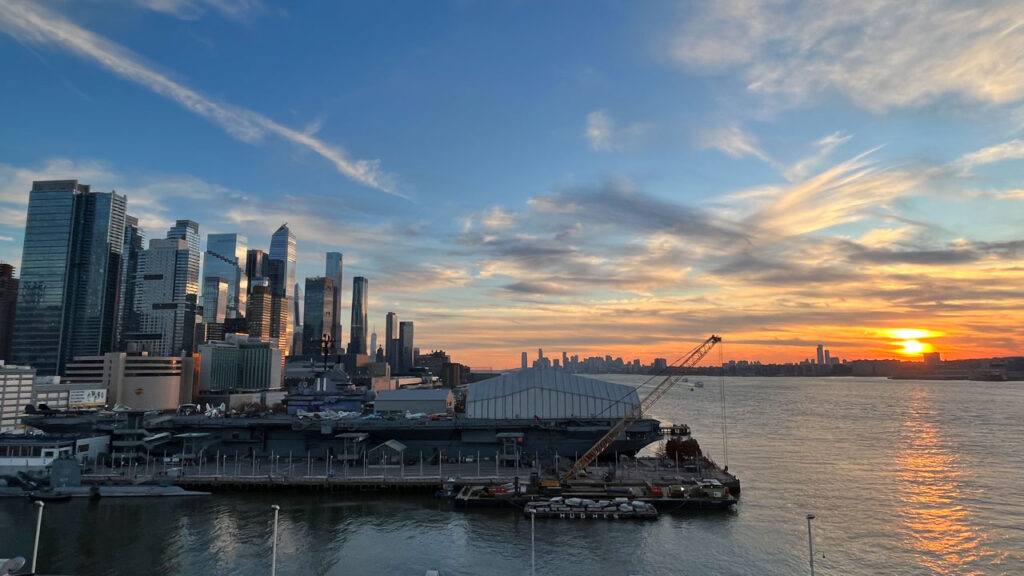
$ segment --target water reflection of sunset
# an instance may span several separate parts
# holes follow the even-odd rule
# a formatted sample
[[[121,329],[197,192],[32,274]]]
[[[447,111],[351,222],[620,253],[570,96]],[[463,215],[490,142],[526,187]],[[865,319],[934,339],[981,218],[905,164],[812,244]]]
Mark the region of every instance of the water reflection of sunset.
[[[922,410],[928,410],[921,402],[914,402],[908,413],[910,418],[903,424],[902,447],[897,457],[900,483],[898,488],[905,544],[917,552],[917,561],[935,574],[983,574],[976,570],[968,571],[967,565],[975,561],[985,553],[980,532],[971,522],[971,512],[965,505],[957,453],[948,446],[940,428],[923,418]]]

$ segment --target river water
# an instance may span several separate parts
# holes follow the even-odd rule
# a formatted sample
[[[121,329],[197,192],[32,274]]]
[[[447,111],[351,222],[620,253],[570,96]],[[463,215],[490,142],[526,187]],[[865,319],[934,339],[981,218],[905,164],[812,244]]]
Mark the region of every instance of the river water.
[[[649,523],[538,521],[535,530],[538,575],[600,575],[809,574],[807,513],[814,513],[815,573],[825,575],[923,575],[1024,574],[1024,383],[906,381],[854,378],[706,378],[703,390],[679,383],[655,408],[653,415],[667,422],[687,423],[713,459],[724,465],[721,400],[724,387],[729,468],[742,479],[742,498],[735,511],[668,515]],[[439,569],[443,575],[527,575],[531,566],[530,523],[512,510],[458,512],[443,503],[421,496],[283,492],[172,499],[76,501],[45,506],[38,571],[45,573],[92,575],[231,575],[270,574],[271,504],[281,505],[278,575],[423,575],[427,569]],[[26,501],[0,499],[0,557],[31,556],[36,510]],[[637,384],[642,378],[609,375],[608,380]]]

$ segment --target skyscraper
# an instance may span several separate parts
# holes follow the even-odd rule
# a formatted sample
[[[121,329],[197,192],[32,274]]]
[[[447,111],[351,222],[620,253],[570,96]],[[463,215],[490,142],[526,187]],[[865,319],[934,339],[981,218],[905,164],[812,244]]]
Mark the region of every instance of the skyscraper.
[[[406,322],[401,322],[399,330],[400,332],[399,337],[401,352],[400,351],[399,373],[409,373],[414,365],[414,323],[410,321]]]
[[[335,292],[332,278],[316,277],[318,278],[307,278],[305,282],[305,290],[303,336],[302,347],[305,355],[316,356],[321,354],[321,339],[324,334],[329,334],[334,323],[333,318],[334,307],[333,296]]]
[[[0,360],[10,361],[11,343],[16,315],[16,309],[19,280],[13,277],[15,267],[6,263],[0,263]]]
[[[365,277],[359,276],[353,279],[353,285],[350,330],[350,339],[348,349],[348,354],[367,354],[367,341],[368,333],[367,319],[368,297],[368,281]]]
[[[342,319],[341,307],[343,280],[343,254],[339,252],[326,252],[326,277],[330,279],[334,282],[334,289],[333,300],[334,304],[333,317],[333,322],[330,333],[334,341],[334,352],[339,354],[342,349]]]
[[[370,342],[369,351],[371,355],[376,354],[377,348],[377,334],[374,328],[370,336]]]
[[[204,289],[208,278],[221,278],[227,283],[227,290],[224,318],[238,318],[245,317],[249,277],[246,272],[247,258],[247,240],[244,236],[234,233],[223,233],[221,234],[209,234],[207,238],[207,247],[204,257],[203,275],[204,279]],[[209,313],[205,301],[206,297],[204,291],[204,312]]]
[[[166,236],[167,239],[181,239],[186,241],[187,259],[187,271],[182,277],[175,277],[175,281],[179,283],[175,288],[180,294],[199,294],[199,272],[201,256],[199,226],[196,222],[189,220],[177,220],[174,226],[170,228]]]
[[[249,249],[246,254],[245,273],[248,278],[250,287],[258,280],[267,279],[269,274],[267,267],[267,254],[261,250],[255,249]]]
[[[14,363],[33,366],[39,375],[55,375],[61,373],[67,361],[76,355],[93,356],[112,351],[115,342],[123,244],[127,199],[115,193],[92,193],[89,186],[74,180],[34,182],[29,199],[11,358]]]
[[[269,281],[265,279],[256,279],[250,286],[250,297],[248,301],[247,314],[248,334],[266,341],[270,341],[270,329],[273,297],[269,285]]]
[[[817,365],[824,365],[824,354],[823,345],[819,344],[817,347]]]
[[[193,340],[191,332],[194,328],[194,316],[196,312],[196,292],[188,292],[191,285],[192,264],[197,255],[184,238],[152,239],[143,256],[143,272],[136,299],[140,320],[140,326],[137,332],[125,334],[128,343],[155,356],[173,356],[192,352],[190,344]]]
[[[269,258],[269,274],[272,293],[276,297],[271,318],[271,336],[277,338],[279,347],[286,357],[290,352],[294,331],[292,305],[296,275],[296,237],[284,223],[272,234]]]
[[[139,321],[135,299],[139,277],[141,255],[144,250],[144,235],[136,217],[127,214],[125,224],[122,248],[122,265],[120,298],[117,325],[117,350],[125,350],[125,333],[138,331]]]
[[[528,368],[528,353],[524,351],[521,355],[521,369],[524,370]]]
[[[393,374],[397,374],[400,366],[399,326],[397,314],[393,312],[388,312],[386,316],[385,345],[385,354],[386,360]]]
[[[229,297],[229,284],[226,279],[218,276],[205,276],[203,283],[203,321],[207,324],[222,324],[225,322]]]

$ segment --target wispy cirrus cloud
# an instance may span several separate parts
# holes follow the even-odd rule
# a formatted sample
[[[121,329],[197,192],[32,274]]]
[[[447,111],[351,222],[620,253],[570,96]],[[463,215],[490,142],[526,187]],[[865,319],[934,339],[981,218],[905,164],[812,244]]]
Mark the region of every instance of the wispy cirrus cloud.
[[[671,57],[692,69],[739,69],[745,77],[748,91],[779,97],[797,103],[817,95],[839,92],[861,107],[874,112],[884,112],[892,108],[925,105],[945,96],[986,104],[1009,104],[1024,99],[1024,67],[1020,63],[1020,54],[1024,53],[1024,29],[1019,1],[997,0],[966,3],[949,0],[914,2],[891,0],[852,3],[837,0],[809,3],[776,2],[771,0],[727,0],[692,4],[667,48]]]
[[[269,9],[261,0],[133,0],[135,4],[151,10],[167,14],[179,19],[192,20],[200,18],[211,9],[226,18],[243,21],[254,16],[266,13]]]
[[[317,138],[313,134],[287,127],[251,110],[214,100],[148,67],[141,58],[124,48],[91,32],[32,2],[12,0],[0,4],[0,29],[22,42],[38,45],[51,45],[60,47],[84,59],[91,61],[117,75],[138,84],[159,95],[172,100],[191,112],[210,120],[241,141],[252,144],[259,142],[265,135],[272,134],[312,151],[330,162],[341,174],[358,183],[400,197],[405,197],[396,191],[393,176],[381,170],[379,160],[351,159],[344,150]]]
[[[734,125],[727,127],[704,131],[699,138],[700,147],[717,149],[734,158],[741,158],[747,156],[752,156],[774,166],[776,165],[775,161],[764,151],[760,148],[755,137]]]
[[[954,163],[967,171],[976,166],[994,163],[1007,160],[1024,158],[1024,140],[1019,139],[1015,139],[1010,141],[987,147],[977,151],[963,155]]]
[[[647,124],[640,122],[621,124],[617,122],[604,110],[596,110],[587,115],[584,136],[593,150],[600,151],[620,150],[638,144],[650,129]]]

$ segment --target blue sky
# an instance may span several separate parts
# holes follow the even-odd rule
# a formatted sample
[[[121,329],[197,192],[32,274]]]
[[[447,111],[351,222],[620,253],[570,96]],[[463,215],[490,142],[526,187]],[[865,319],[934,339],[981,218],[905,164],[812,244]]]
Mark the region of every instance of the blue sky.
[[[70,178],[125,193],[150,238],[161,237],[175,218],[193,218],[204,233],[242,231],[254,247],[267,249],[271,232],[286,220],[299,236],[299,277],[319,275],[328,249],[345,252],[346,274],[370,277],[371,315],[381,327],[389,309],[417,323],[417,337],[425,348],[446,348],[471,365],[514,366],[522,349],[669,357],[712,332],[723,332],[734,357],[801,360],[821,341],[845,357],[889,357],[903,349],[893,329],[914,329],[948,357],[1019,353],[1022,348],[1022,189],[1018,176],[1024,156],[1024,16],[1012,2],[826,2],[810,4],[763,2],[312,2],[276,4],[259,0],[115,0],[34,2],[13,0],[0,4],[0,60],[6,89],[0,92],[0,258],[17,264],[31,179]]]

